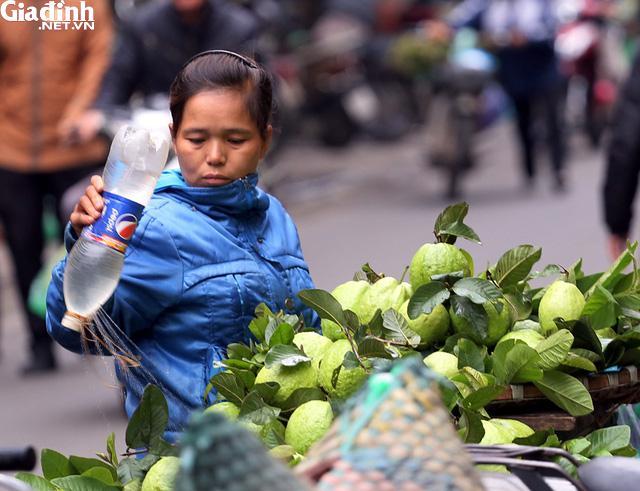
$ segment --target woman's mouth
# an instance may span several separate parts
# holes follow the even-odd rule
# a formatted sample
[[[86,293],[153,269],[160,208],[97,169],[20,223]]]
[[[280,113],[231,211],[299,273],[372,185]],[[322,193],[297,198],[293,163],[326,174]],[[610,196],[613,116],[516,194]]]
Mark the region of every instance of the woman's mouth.
[[[219,174],[205,174],[202,178],[203,181],[209,184],[225,184],[231,181],[231,179],[223,175]]]

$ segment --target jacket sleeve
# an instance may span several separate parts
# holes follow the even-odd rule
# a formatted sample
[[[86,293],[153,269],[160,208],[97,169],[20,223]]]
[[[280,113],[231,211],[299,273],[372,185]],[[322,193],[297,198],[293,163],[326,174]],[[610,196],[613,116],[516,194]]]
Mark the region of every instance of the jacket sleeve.
[[[102,81],[99,94],[95,103],[96,107],[103,110],[108,110],[116,106],[122,106],[128,104],[130,98],[137,88],[138,83],[140,79],[142,42],[137,34],[135,26],[129,22],[123,22],[118,31],[115,41],[109,67]]]
[[[606,225],[611,233],[622,236],[628,236],[633,214],[632,209],[638,183],[638,175],[640,171],[640,55],[635,60],[630,76],[623,87],[612,118],[611,140],[608,147],[607,162],[603,192],[604,212]]]
[[[159,221],[145,214],[127,250],[119,283],[111,299],[104,304],[103,309],[113,323],[125,336],[121,335],[120,344],[127,345],[127,338],[134,338],[136,334],[152,328],[155,320],[166,309],[179,302],[183,292],[183,269],[182,262],[172,238]],[[67,349],[79,353],[84,351],[80,334],[61,325],[61,321],[66,309],[63,294],[63,275],[67,257],[54,268],[47,296],[47,329],[50,335]],[[73,239],[68,227],[65,243],[69,244]]]
[[[82,61],[77,74],[77,90],[66,108],[64,118],[71,118],[77,116],[92,105],[98,93],[105,72],[109,64],[113,37],[113,27],[110,7],[105,0],[98,0],[92,3],[94,11],[95,27],[93,31],[89,30],[83,31],[84,41],[84,50],[82,56]]]

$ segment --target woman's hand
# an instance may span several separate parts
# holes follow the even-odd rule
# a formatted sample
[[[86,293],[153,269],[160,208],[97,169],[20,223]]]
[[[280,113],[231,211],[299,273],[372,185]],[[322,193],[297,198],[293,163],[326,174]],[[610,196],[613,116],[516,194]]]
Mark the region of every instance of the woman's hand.
[[[100,176],[94,175],[91,179],[91,183],[86,189],[84,194],[75,206],[70,216],[70,222],[75,232],[79,236],[85,226],[92,225],[101,216],[104,205],[102,196],[103,188],[103,181]]]

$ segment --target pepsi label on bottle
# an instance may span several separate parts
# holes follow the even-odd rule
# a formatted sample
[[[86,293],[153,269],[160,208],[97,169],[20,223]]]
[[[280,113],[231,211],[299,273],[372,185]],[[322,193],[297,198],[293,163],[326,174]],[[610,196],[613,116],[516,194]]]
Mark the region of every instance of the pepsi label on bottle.
[[[104,191],[103,193],[104,205],[103,212],[100,218],[93,224],[84,228],[82,234],[85,238],[102,244],[121,253],[124,253],[135,230],[145,206],[123,197]]]

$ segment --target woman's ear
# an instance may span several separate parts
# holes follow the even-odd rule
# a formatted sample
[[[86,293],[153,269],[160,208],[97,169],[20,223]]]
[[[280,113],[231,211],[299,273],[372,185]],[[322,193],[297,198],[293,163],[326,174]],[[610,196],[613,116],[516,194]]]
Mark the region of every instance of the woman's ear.
[[[260,159],[263,159],[266,155],[271,145],[273,133],[273,129],[272,125],[268,125],[267,127],[265,136],[263,144],[260,155]]]

